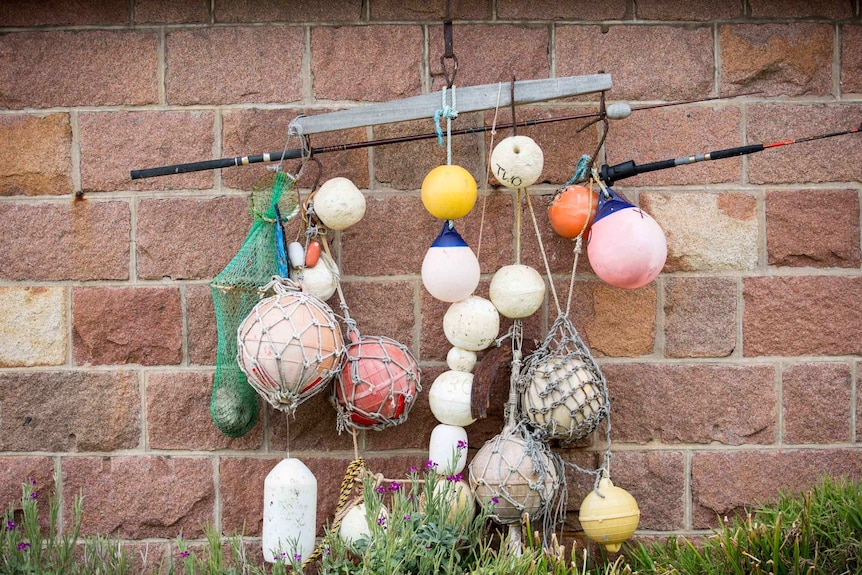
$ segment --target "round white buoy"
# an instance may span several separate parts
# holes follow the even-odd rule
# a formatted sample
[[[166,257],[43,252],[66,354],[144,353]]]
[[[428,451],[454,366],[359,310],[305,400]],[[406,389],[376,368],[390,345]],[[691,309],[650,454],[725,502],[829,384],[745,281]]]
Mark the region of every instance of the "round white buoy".
[[[466,467],[468,438],[466,431],[463,427],[444,424],[440,423],[432,431],[429,446],[429,462],[436,464],[434,468],[437,474],[446,476],[459,473]]]
[[[510,188],[526,188],[537,181],[542,172],[544,159],[542,150],[533,139],[526,136],[511,136],[502,140],[493,150],[490,159],[492,172],[496,179],[504,186]]]
[[[298,555],[304,558],[310,555],[315,548],[317,500],[317,480],[301,460],[294,458],[286,458],[279,462],[265,479],[262,536],[262,549],[266,562],[274,562],[284,553],[291,556]]]
[[[463,300],[452,304],[444,315],[443,324],[445,336],[452,345],[471,351],[479,351],[487,348],[493,343],[499,331],[500,323],[499,313],[492,303],[488,300],[478,296],[471,296]]]
[[[439,375],[433,383],[429,392],[429,402],[432,413],[438,421],[445,424],[465,427],[476,421],[471,414],[471,397],[473,378],[473,374],[460,371],[446,371]]]
[[[422,263],[421,274],[423,285],[434,298],[447,302],[454,302],[462,300],[472,294],[479,284],[481,269],[476,255],[450,223],[446,221],[440,233],[426,253]]]
[[[533,268],[525,265],[517,264],[502,267],[496,272],[491,281],[489,288],[489,298],[501,315],[511,319],[528,317],[537,311],[543,303],[545,294],[545,284],[540,274]]]
[[[456,346],[451,348],[447,354],[447,358],[446,359],[448,367],[452,370],[471,373],[477,362],[477,356],[476,352],[464,349]]]
[[[363,194],[350,179],[342,177],[335,177],[322,184],[313,197],[314,212],[323,224],[334,230],[343,230],[360,221],[365,214],[366,202]]]

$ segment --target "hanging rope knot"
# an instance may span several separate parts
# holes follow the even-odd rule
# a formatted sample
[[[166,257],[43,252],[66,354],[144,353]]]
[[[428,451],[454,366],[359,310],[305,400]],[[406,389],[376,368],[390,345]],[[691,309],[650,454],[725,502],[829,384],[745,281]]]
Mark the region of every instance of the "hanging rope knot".
[[[564,188],[577,183],[585,181],[588,177],[592,159],[589,155],[585,154],[579,158],[573,177],[564,185]]]
[[[447,120],[447,130],[449,130],[451,120],[457,118],[458,114],[456,106],[456,95],[455,86],[451,86],[451,106],[447,100],[447,87],[442,88],[442,101],[441,108],[436,111],[434,115],[434,120],[438,141],[438,145],[442,147],[444,145],[443,136],[443,130],[441,126],[441,119],[444,118]]]

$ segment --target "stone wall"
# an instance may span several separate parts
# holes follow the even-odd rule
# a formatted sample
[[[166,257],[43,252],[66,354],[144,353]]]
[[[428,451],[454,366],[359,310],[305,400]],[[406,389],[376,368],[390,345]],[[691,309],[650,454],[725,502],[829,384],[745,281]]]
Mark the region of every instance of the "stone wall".
[[[27,476],[49,490],[57,472],[68,518],[72,496],[84,491],[84,534],[109,533],[166,547],[179,530],[198,538],[205,522],[254,538],[260,536],[263,478],[288,448],[317,474],[320,491],[319,522],[331,518],[338,484],[353,453],[350,437],[335,430],[335,412],[322,395],[302,406],[290,422],[271,409],[245,438],[227,439],[214,429],[208,411],[217,337],[208,283],[236,253],[249,227],[247,192],[266,171],[261,165],[131,181],[130,169],[280,149],[292,117],[437,91],[441,86],[443,0],[231,1],[108,0],[81,2],[25,1],[0,4],[0,503],[12,502]],[[634,494],[643,510],[639,534],[697,533],[716,525],[717,518],[786,490],[803,490],[824,473],[862,476],[862,404],[858,397],[862,334],[860,223],[862,135],[779,148],[748,156],[647,174],[621,182],[616,188],[656,217],[668,236],[669,256],[663,274],[648,286],[629,292],[599,282],[582,256],[575,283],[572,319],[606,371],[613,403],[613,479]],[[646,162],[750,143],[768,142],[857,127],[862,119],[862,22],[859,1],[545,1],[453,1],[459,85],[608,72],[614,80],[609,99],[638,105],[748,93],[744,97],[641,111],[611,125],[601,160]],[[430,140],[320,155],[325,177],[349,176],[367,195],[365,220],[334,238],[347,300],[364,333],[387,335],[408,344],[421,360],[425,390],[445,367],[444,306],[425,293],[419,275],[421,260],[439,225],[423,208],[417,191],[426,172],[445,161],[445,151]],[[521,129],[543,146],[544,180],[532,189],[556,287],[565,294],[572,264],[572,244],[555,236],[542,215],[555,190],[570,177],[579,155],[595,150],[601,129],[568,121]],[[543,269],[534,234],[526,225],[519,243],[514,236],[512,192],[480,184],[483,198],[458,229],[476,249],[481,225],[482,296],[493,271],[512,261],[520,244],[524,263]],[[424,392],[406,424],[388,431],[362,433],[358,442],[372,469],[393,476],[424,460],[434,420]],[[316,146],[433,131],[431,119],[314,136]],[[452,156],[482,182],[490,135],[456,137]],[[592,112],[595,96],[518,108],[519,119]],[[581,465],[594,465],[604,443],[599,437],[560,451]],[[472,452],[501,428],[498,415],[468,427]],[[556,311],[550,301],[526,323],[527,337],[542,338]],[[493,111],[460,115],[454,128],[493,122]],[[569,510],[575,511],[588,486],[571,475]]]

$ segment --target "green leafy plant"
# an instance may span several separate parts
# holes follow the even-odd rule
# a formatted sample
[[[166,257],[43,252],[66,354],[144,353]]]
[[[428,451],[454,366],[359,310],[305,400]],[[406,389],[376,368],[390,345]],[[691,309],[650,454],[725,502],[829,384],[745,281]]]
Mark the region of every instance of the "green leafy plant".
[[[721,526],[711,536],[695,542],[679,537],[670,538],[666,542],[648,547],[641,544],[629,553],[628,563],[635,572],[646,574],[663,574],[710,575],[714,574],[827,575],[862,573],[862,484],[844,479],[824,478],[811,490],[801,495],[782,494],[776,503],[758,507],[746,517],[725,518]]]

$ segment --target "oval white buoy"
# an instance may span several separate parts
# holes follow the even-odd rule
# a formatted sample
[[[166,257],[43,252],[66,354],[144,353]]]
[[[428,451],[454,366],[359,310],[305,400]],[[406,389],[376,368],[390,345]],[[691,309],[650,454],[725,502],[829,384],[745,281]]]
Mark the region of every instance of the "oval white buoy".
[[[262,536],[262,546],[264,557],[267,562],[275,562],[283,552],[291,556],[298,555],[304,558],[308,557],[315,548],[317,501],[317,481],[313,474],[301,460],[294,458],[286,458],[279,462],[270,472],[265,479]]]
[[[305,265],[305,250],[300,242],[292,242],[288,245],[287,250],[288,260],[291,267],[300,268]]]
[[[440,423],[432,432],[429,444],[429,462],[436,464],[434,468],[437,474],[446,476],[459,473],[463,470],[466,464],[468,439],[466,431],[463,427],[444,424]]]
[[[452,345],[472,351],[479,351],[487,348],[493,343],[499,331],[500,319],[498,311],[490,301],[478,296],[471,296],[463,300],[452,304],[444,315],[443,324],[445,336]]]
[[[606,111],[607,117],[610,119],[624,119],[630,116],[632,110],[629,104],[619,102],[617,103],[613,103],[607,106]]]
[[[511,136],[504,139],[497,144],[492,152],[490,159],[492,172],[496,179],[504,186],[510,188],[526,188],[537,181],[542,172],[544,159],[542,150],[533,139],[527,136]]]
[[[494,275],[489,285],[489,298],[501,315],[511,319],[528,317],[537,311],[543,303],[545,294],[545,283],[538,271],[526,265],[516,264],[501,267]]]
[[[350,179],[342,177],[335,177],[322,184],[313,197],[314,212],[323,224],[334,230],[343,230],[358,222],[364,216],[366,208],[366,202],[363,194]]]
[[[429,392],[429,402],[432,413],[438,421],[445,424],[465,427],[476,421],[471,414],[471,398],[473,378],[473,374],[460,371],[445,371],[435,379]]]
[[[450,349],[446,359],[448,367],[452,370],[471,373],[477,362],[477,356],[476,352],[468,350],[455,346]]]

